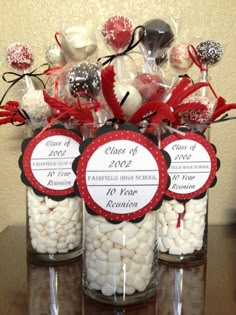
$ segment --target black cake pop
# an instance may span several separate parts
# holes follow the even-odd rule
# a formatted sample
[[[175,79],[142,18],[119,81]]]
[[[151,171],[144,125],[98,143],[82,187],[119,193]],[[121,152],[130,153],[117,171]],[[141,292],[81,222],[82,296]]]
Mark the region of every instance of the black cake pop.
[[[78,96],[77,92],[85,92],[90,94],[94,96],[96,96],[99,94],[101,85],[100,79],[100,75],[98,66],[96,64],[85,62],[83,62],[73,67],[67,75],[70,93],[72,94],[72,96],[76,97]]]

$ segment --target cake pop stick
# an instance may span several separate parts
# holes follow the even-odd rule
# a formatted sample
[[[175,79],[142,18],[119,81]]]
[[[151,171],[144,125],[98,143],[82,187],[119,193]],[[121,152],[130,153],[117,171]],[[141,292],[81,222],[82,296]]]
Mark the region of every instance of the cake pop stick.
[[[189,45],[189,49],[188,47],[190,57],[192,58],[195,64],[199,67],[200,71],[200,76],[199,81],[202,82],[208,82],[208,67],[217,63],[222,59],[224,50],[221,44],[212,40],[207,40],[199,43],[196,47],[196,49],[191,45]],[[205,88],[201,90],[201,96],[206,96],[206,88]]]

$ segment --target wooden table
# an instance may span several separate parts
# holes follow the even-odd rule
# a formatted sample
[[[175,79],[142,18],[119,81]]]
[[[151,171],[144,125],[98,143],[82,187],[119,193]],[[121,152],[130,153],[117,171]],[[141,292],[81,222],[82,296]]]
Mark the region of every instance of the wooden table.
[[[26,264],[25,231],[25,226],[8,226],[0,235],[0,248],[1,252],[0,269],[0,315],[47,315],[75,315],[79,314],[88,315],[124,315],[144,315],[154,314],[161,315],[181,314],[188,315],[236,315],[236,226],[210,226],[208,238],[208,257],[207,264],[192,268],[182,269],[159,265],[159,291],[157,295],[146,303],[127,307],[115,307],[97,303],[83,295],[81,287],[81,259],[76,262],[67,265],[53,268],[30,265]]]

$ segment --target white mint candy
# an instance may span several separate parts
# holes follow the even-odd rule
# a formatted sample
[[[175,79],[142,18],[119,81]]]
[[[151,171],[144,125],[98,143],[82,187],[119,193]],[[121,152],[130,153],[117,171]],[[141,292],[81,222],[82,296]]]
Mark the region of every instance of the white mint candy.
[[[129,250],[126,248],[122,248],[120,251],[122,257],[132,257],[134,255],[134,251],[133,250]]]
[[[150,250],[150,249],[146,243],[145,241],[143,244],[142,242],[136,250],[136,252],[145,256],[146,255],[147,255]]]
[[[183,204],[179,203],[180,204],[174,204],[173,206],[173,210],[178,213],[183,213],[185,208]]]
[[[171,246],[169,249],[169,253],[175,255],[181,255],[182,253],[181,248],[180,248],[176,246]]]
[[[121,279],[120,275],[116,274],[110,275],[109,273],[106,277],[106,279],[107,283],[108,283],[112,285],[117,286],[118,284],[121,280]]]
[[[96,270],[99,270],[100,274],[105,274],[105,275],[107,274],[107,270],[108,266],[107,261],[96,260]]]
[[[90,282],[90,287],[95,290],[100,290],[101,289],[99,285],[94,281]]]
[[[108,273],[113,274],[119,274],[121,270],[121,263],[120,261],[118,262],[108,262],[107,266],[108,270]]]
[[[108,252],[108,261],[111,262],[120,262],[121,258],[120,251],[119,249],[114,249],[116,248],[112,249]]]
[[[137,234],[139,230],[135,225],[136,224],[129,223],[123,227],[123,230],[124,234],[130,238],[131,238]]]
[[[178,228],[174,228],[170,227],[167,232],[167,237],[173,239],[174,239],[178,236],[179,232],[179,229]]]
[[[114,294],[115,290],[115,288],[113,287],[114,286],[108,283],[105,283],[102,288],[102,290],[101,290],[103,295],[108,296],[110,296]]]
[[[173,240],[174,239],[170,239],[166,237],[165,236],[162,240],[163,244],[166,249],[170,249],[170,248],[175,246],[175,244]]]
[[[135,279],[135,274],[132,270],[132,269],[128,272],[126,272],[125,277],[125,281],[127,284],[128,285],[133,285],[133,283]]]
[[[134,288],[138,290],[139,292],[143,292],[146,288],[146,284],[145,282],[139,274],[138,273],[135,275],[135,279],[133,283]]]
[[[95,251],[95,253],[98,259],[99,259],[103,261],[107,261],[107,254],[103,252],[100,248],[97,248]]]
[[[178,214],[176,212],[172,211],[171,212],[167,212],[165,215],[165,218],[167,222],[174,221],[176,221],[178,218]]]
[[[102,275],[98,275],[96,278],[96,283],[97,283],[99,287],[101,287],[105,284],[106,280],[106,276]]]
[[[122,106],[122,111],[123,109],[124,115],[128,118],[129,118],[141,107],[142,103],[142,97],[138,90],[134,87],[133,86],[128,84],[116,83],[115,86],[115,93],[117,98],[120,103],[128,91],[129,93],[129,94]]]
[[[110,240],[115,244],[117,244],[123,246],[124,240],[124,236],[123,232],[119,230],[116,230],[112,232],[111,235]]]
[[[175,244],[179,247],[180,247],[185,244],[185,240],[182,239],[180,235],[178,235],[174,240]]]
[[[165,213],[159,212],[158,216],[159,220],[159,221],[162,225],[166,225],[166,222],[167,224],[164,214]]]
[[[95,270],[91,268],[88,268],[87,271],[87,276],[89,281],[94,281],[96,278],[97,277],[99,276],[99,273]]]
[[[126,244],[126,248],[132,250],[136,249],[137,247],[138,249],[139,244],[138,240],[134,237],[134,238],[129,239]]]

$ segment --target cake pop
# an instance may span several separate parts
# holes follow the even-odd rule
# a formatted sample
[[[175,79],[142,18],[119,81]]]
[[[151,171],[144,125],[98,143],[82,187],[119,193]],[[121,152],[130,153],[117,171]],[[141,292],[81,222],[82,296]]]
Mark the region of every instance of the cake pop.
[[[26,44],[18,42],[11,44],[7,49],[6,56],[8,64],[12,67],[20,71],[24,71],[26,70],[32,65],[33,61],[33,57],[31,49],[27,44]]]
[[[144,73],[139,75],[138,75],[134,81],[134,85],[138,90],[142,96],[144,102],[151,101],[155,101],[162,100],[165,93],[165,88],[163,82],[163,81],[160,76],[154,74],[150,74]]]
[[[143,24],[144,29],[139,30],[139,39],[141,39],[141,46],[143,53],[145,61],[144,67],[146,72],[151,73],[157,71],[160,64],[161,56],[165,55],[166,50],[174,39],[174,34],[169,24],[162,20],[157,19],[150,20]]]
[[[205,64],[209,65],[213,65],[220,61],[221,60],[223,56],[224,50],[221,44],[212,40],[207,40],[200,43],[196,46],[196,49],[198,53],[202,63]]]
[[[86,62],[82,62],[71,69],[67,75],[68,83],[70,92],[73,97],[77,97],[78,96],[78,92],[85,92],[90,94],[94,96],[96,96],[99,94],[101,86],[100,79],[100,75],[98,66],[95,64]]]
[[[27,114],[32,122],[41,122],[50,115],[51,111],[49,106],[44,100],[43,90],[30,90],[26,93],[25,93],[20,104],[20,109],[24,110]]]
[[[205,109],[201,110],[195,110],[183,111],[182,116],[184,120],[187,124],[202,124],[207,123],[210,119],[213,113],[214,105],[214,103],[210,101],[207,97],[203,96],[200,96],[192,95],[188,97],[183,101],[183,104],[190,103],[199,103],[205,106]]]
[[[126,118],[130,118],[137,110],[142,104],[142,98],[138,90],[133,86],[129,84],[126,84],[118,83],[116,84],[115,85],[115,93],[117,98],[119,102],[123,102],[122,106],[122,110]],[[125,100],[124,99],[125,95],[126,97],[127,92],[129,93]]]
[[[141,41],[143,45],[147,51],[148,56],[156,55],[154,56],[163,55],[158,53],[158,51],[169,47],[174,38],[174,35],[172,30],[169,24],[162,20],[158,19],[154,19],[149,21],[148,21],[143,25],[145,29],[145,32],[144,30],[140,30],[140,38],[143,34],[144,35],[142,41]]]
[[[184,43],[180,43],[175,45],[170,49],[169,56],[170,65],[175,69],[179,71],[185,71],[189,69],[192,66],[193,62],[193,61],[189,55],[188,50],[188,44]]]
[[[62,35],[61,42],[62,50],[66,59],[69,61],[80,61],[85,60],[94,53],[97,47],[97,40],[92,26],[88,24],[84,25],[78,25],[72,26],[65,28]]]
[[[66,61],[62,51],[60,47],[56,44],[53,44],[49,46],[46,52],[46,59],[50,66],[53,67],[64,66],[66,63]]]
[[[113,16],[107,20],[103,26],[102,33],[103,36],[105,41],[114,51],[118,52],[125,48],[129,43],[131,39],[133,29],[131,21],[127,18],[123,16]]]

